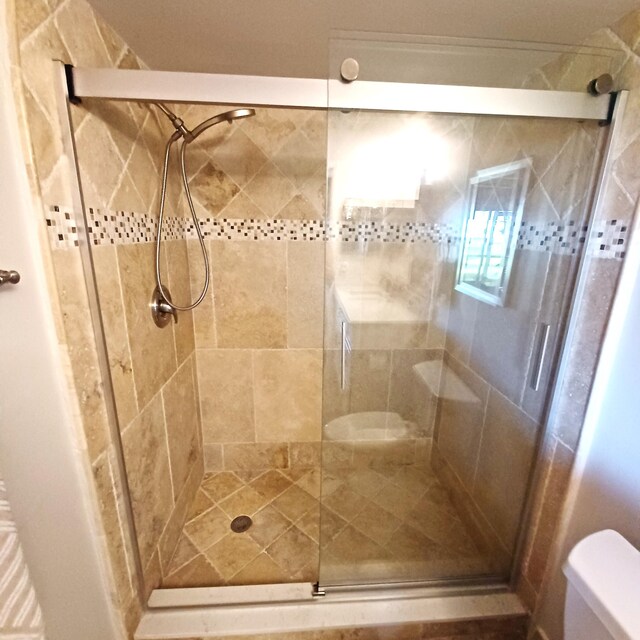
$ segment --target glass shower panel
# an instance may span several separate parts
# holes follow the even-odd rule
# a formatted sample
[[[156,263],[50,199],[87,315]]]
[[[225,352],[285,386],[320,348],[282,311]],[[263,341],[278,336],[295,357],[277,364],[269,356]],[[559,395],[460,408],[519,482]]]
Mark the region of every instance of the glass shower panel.
[[[535,455],[587,226],[586,217],[600,138],[597,124],[545,119],[330,110],[328,126],[328,178],[323,407],[323,443],[320,551],[321,586],[458,579],[509,579]]]

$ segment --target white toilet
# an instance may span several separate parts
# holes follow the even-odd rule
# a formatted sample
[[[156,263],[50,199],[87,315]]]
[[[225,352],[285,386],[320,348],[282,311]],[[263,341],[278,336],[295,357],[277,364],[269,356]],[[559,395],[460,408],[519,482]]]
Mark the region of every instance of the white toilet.
[[[564,640],[640,640],[640,552],[618,533],[611,530],[605,530],[591,535],[579,542],[570,553],[564,571],[568,581],[565,613]]]

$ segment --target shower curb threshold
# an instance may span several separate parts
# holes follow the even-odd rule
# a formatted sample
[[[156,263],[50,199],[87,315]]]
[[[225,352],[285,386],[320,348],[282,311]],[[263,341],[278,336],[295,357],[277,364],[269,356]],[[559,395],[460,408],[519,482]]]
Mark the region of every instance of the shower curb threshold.
[[[166,640],[186,638],[211,638],[227,636],[273,633],[286,633],[328,629],[435,622],[449,622],[476,619],[527,616],[528,612],[514,593],[478,593],[470,595],[427,595],[424,589],[419,593],[385,597],[379,593],[372,597],[339,594],[313,599],[309,585],[288,585],[303,598],[283,601],[282,594],[273,593],[273,598],[269,601],[269,587],[260,586],[263,597],[261,602],[223,603],[193,606],[188,604],[186,594],[181,604],[175,601],[172,608],[150,608],[145,612],[134,636],[135,640]],[[239,596],[245,587],[237,587]],[[307,588],[303,594],[300,586]],[[216,591],[206,589],[196,591]]]

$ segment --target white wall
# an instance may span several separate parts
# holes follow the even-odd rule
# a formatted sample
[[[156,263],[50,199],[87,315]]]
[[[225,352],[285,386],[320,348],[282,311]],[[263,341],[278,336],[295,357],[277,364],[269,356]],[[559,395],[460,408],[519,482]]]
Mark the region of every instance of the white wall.
[[[551,640],[562,639],[562,622],[565,581],[561,568],[571,548],[581,539],[593,532],[610,528],[618,531],[640,549],[640,215],[636,212],[633,232],[606,334],[572,476],[568,501],[562,523],[559,552],[539,613],[539,624]]]

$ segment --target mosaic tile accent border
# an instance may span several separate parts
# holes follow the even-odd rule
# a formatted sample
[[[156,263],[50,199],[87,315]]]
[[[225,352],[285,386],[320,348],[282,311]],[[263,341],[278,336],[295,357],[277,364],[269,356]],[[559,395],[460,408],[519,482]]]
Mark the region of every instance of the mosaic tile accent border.
[[[564,223],[554,222],[530,224],[525,221],[522,222],[519,234],[517,248],[524,250],[543,251],[561,255],[574,255],[578,253],[586,241],[588,228],[572,220]]]
[[[612,220],[604,221],[594,229],[594,234],[597,240],[595,252],[597,256],[616,259],[622,259],[625,257],[629,231],[629,224],[614,219]]]
[[[558,255],[575,255],[587,241],[588,227],[571,220],[566,222],[553,222],[537,224],[530,224],[523,220],[518,239],[518,249],[551,252]],[[592,241],[590,247],[591,254],[596,257],[611,259],[623,259],[628,238],[628,225],[615,219],[601,221],[595,224],[592,230]]]
[[[379,242],[390,243],[417,243],[454,244],[459,241],[459,230],[454,226],[423,222],[411,222],[343,221],[328,223],[322,220],[274,220],[207,218],[200,221],[202,234],[208,238],[239,241],[314,241],[337,240],[353,243]],[[89,208],[89,234],[93,245],[109,245],[154,242],[157,231],[157,221],[154,215],[102,210]],[[587,240],[587,227],[571,220],[566,222],[530,223],[523,220],[518,237],[518,248],[522,250],[550,252],[559,255],[576,255]],[[611,259],[624,259],[629,226],[616,220],[607,220],[596,224],[593,233],[596,240],[589,245],[595,257]],[[69,208],[52,205],[46,218],[52,248],[64,248],[78,246],[78,225]],[[163,226],[163,240],[193,239],[197,237],[195,226],[190,219],[167,217]]]

